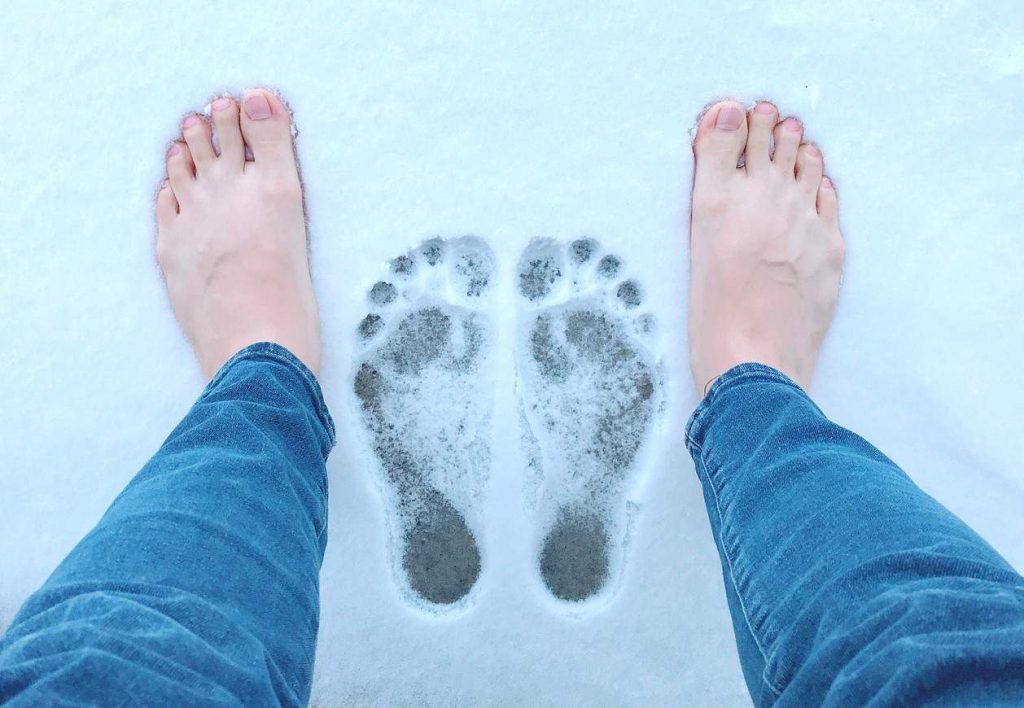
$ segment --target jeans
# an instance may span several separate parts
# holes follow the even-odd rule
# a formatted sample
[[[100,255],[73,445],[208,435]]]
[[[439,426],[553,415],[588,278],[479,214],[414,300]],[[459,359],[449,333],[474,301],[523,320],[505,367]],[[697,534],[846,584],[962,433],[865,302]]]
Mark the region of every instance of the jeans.
[[[300,705],[308,701],[318,619],[318,575],[326,537],[326,458],[334,442],[333,426],[314,376],[296,358],[279,346],[259,343],[242,351],[222,368],[187,416],[100,521],[24,606],[0,642],[0,700],[17,704],[184,705]],[[982,539],[914,485],[895,465],[861,439],[829,422],[798,387],[774,369],[746,363],[722,375],[692,418],[686,436],[698,467],[723,568],[743,669],[756,702],[802,705],[924,702],[1020,704],[1024,697],[1024,582]]]
[[[218,372],[189,413],[91,531],[20,610],[0,642],[0,703],[15,705],[187,706],[192,705],[303,705],[308,701],[318,623],[318,574],[326,543],[326,458],[334,442],[334,429],[315,378],[290,352],[275,344],[256,344],[237,354]]]
[[[687,440],[702,486],[715,541],[721,558],[727,596],[745,680],[756,705],[802,706],[925,705],[1024,705],[1024,580],[983,540],[943,506],[920,490],[894,463],[860,437],[831,422],[796,384],[776,370],[757,364],[741,364],[720,377],[688,422]]]

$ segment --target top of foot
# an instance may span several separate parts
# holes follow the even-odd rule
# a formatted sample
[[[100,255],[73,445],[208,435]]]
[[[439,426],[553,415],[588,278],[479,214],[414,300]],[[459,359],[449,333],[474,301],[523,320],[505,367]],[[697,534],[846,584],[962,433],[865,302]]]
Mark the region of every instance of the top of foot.
[[[285,346],[317,374],[320,366],[320,342],[316,306],[309,271],[301,185],[293,148],[290,115],[282,101],[269,90],[248,90],[240,101],[232,97],[220,97],[211,104],[211,118],[192,113],[183,120],[181,135],[167,152],[167,180],[159,193],[156,206],[158,229],[157,252],[175,314],[195,350],[205,376],[209,379],[231,356],[252,343],[268,341]]]
[[[803,141],[803,125],[793,117],[781,121],[775,105],[761,101],[749,112],[732,100],[713,105],[700,120],[694,143],[695,164],[690,237],[691,262],[689,316],[691,366],[697,391],[704,392],[717,377],[739,363],[756,362],[777,368],[808,390],[823,338],[829,328],[838,294],[845,250],[838,222],[836,190],[824,171],[823,153],[814,145]]]

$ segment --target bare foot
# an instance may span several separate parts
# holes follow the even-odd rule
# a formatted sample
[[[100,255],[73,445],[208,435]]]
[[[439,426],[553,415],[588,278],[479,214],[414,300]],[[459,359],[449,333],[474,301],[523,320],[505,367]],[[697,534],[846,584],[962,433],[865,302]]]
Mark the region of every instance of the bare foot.
[[[836,193],[830,180],[823,176],[823,157],[815,146],[802,142],[803,128],[794,117],[778,122],[778,111],[772,103],[760,102],[749,114],[735,101],[724,101],[713,106],[701,119],[694,143],[695,171],[692,201],[690,245],[691,261],[689,319],[691,368],[698,391],[705,391],[709,383],[735,365],[746,362],[764,363],[781,371],[808,390],[822,342],[830,324],[838,294],[844,258],[844,243],[838,226]],[[736,167],[742,155],[745,166]]]
[[[212,125],[203,117],[194,114],[183,121],[182,136],[167,152],[167,182],[159,192],[156,208],[158,225],[157,253],[176,317],[192,343],[207,380],[232,356],[250,344],[267,340],[285,346],[317,374],[320,366],[320,343],[317,310],[309,272],[301,186],[294,156],[289,114],[282,102],[270,91],[252,89],[243,96],[241,116],[238,103],[233,98],[219,98],[212,104]],[[216,130],[220,153],[215,152],[211,131]],[[246,146],[254,159],[246,162]]]

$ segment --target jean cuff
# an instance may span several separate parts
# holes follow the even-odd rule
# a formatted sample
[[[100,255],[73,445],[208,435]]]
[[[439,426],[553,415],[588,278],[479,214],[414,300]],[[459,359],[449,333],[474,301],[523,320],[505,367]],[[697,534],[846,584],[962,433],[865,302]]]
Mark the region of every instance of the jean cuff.
[[[738,385],[761,382],[778,384],[793,388],[806,398],[806,394],[797,383],[777,369],[763,364],[753,362],[736,365],[717,378],[717,379],[690,418],[686,427],[686,442],[692,453],[695,446],[698,450],[702,447],[708,422],[723,392]]]
[[[244,361],[272,361],[285,364],[298,375],[308,391],[315,413],[329,436],[327,451],[334,447],[336,439],[335,425],[325,402],[321,388],[315,374],[297,357],[284,347],[273,342],[261,342],[247,346],[229,359],[218,371],[208,384],[199,398],[200,401],[208,395],[237,363]]]

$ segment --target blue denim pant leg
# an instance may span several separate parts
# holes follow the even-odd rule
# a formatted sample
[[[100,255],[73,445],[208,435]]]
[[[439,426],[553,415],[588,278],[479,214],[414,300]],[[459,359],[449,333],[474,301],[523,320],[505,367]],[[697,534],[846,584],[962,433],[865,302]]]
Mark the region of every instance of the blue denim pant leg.
[[[858,436],[829,421],[803,391],[779,371],[757,364],[743,364],[722,375],[694,414],[687,428],[687,441],[701,480],[714,536],[719,551],[743,672],[757,705],[1024,705],[1024,580],[988,544],[949,511],[918,488],[893,462]]]
[[[225,364],[178,427],[110,507],[97,526],[74,549],[41,588],[28,599],[0,641],[0,703],[15,705],[300,705],[308,702],[318,622],[318,574],[326,543],[326,459],[335,439],[333,425],[314,375],[283,347],[265,342],[248,347]]]

